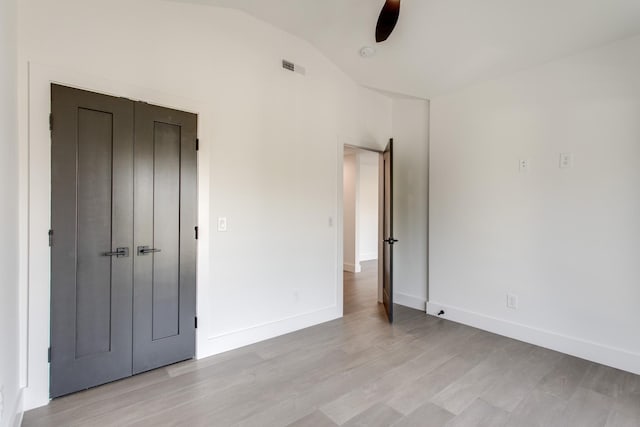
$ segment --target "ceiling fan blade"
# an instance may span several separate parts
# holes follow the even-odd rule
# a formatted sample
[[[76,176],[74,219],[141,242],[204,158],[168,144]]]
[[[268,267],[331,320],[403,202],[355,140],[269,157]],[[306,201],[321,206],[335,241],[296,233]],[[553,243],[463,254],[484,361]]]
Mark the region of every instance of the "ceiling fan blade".
[[[390,36],[396,25],[399,17],[400,7],[400,0],[386,0],[386,1],[380,13],[376,28],[376,42],[380,43],[386,40]]]

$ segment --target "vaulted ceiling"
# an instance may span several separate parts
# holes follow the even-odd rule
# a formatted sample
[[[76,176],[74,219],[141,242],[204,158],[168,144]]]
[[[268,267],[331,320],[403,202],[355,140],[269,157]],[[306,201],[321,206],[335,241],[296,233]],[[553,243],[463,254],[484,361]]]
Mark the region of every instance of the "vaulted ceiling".
[[[384,0],[178,0],[239,9],[309,41],[363,86],[419,97],[428,98],[480,81],[504,75],[640,33],[640,0],[402,0],[400,18],[396,30],[386,42],[376,45],[374,38],[375,23]],[[362,46],[375,46],[377,53],[365,59],[358,54]]]

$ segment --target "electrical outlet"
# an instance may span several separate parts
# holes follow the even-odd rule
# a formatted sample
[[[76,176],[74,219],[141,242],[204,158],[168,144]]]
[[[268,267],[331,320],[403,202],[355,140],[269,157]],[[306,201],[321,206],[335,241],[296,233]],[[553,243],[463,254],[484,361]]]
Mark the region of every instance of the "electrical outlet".
[[[518,297],[515,295],[511,294],[507,294],[507,307],[514,310],[518,309]]]
[[[519,162],[519,172],[524,173],[524,172],[528,172],[530,167],[530,163],[528,159],[520,159]]]

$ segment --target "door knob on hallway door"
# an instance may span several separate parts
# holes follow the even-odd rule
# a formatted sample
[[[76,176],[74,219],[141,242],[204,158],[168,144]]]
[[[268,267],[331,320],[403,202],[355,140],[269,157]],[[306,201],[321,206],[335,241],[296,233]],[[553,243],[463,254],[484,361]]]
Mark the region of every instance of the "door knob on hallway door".
[[[146,254],[161,252],[161,249],[151,248],[148,247],[150,246],[138,246],[137,248],[137,252],[138,256],[139,256],[148,255]]]
[[[392,245],[397,242],[398,242],[398,240],[390,237],[390,238],[383,240],[384,242],[389,244]]]

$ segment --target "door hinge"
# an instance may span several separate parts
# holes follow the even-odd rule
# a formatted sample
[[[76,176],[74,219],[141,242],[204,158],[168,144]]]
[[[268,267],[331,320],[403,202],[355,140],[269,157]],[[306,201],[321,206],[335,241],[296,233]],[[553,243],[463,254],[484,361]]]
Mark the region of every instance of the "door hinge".
[[[53,245],[53,230],[50,229],[48,232],[48,241],[49,247],[52,247]]]
[[[199,227],[197,226],[194,228],[195,232],[195,238],[197,241],[199,234]]]
[[[196,315],[194,318],[194,324],[196,330],[198,327],[198,319]]]
[[[196,151],[199,151],[199,139],[196,139],[195,146]]]
[[[53,115],[54,114],[50,113],[49,118],[49,126],[51,132],[53,129]]]
[[[48,363],[51,363],[51,347],[49,347],[48,350]]]

